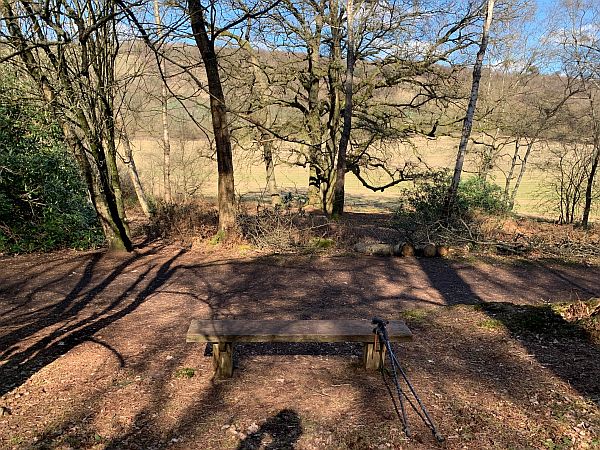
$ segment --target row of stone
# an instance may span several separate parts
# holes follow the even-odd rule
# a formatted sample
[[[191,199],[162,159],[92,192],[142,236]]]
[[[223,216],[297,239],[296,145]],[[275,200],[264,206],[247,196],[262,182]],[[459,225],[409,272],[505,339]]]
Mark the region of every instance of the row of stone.
[[[380,243],[359,243],[355,245],[354,250],[359,253],[376,256],[392,256],[411,257],[415,256],[432,257],[444,257],[448,255],[450,249],[445,245],[436,245],[432,243],[416,247],[409,243],[390,244]]]

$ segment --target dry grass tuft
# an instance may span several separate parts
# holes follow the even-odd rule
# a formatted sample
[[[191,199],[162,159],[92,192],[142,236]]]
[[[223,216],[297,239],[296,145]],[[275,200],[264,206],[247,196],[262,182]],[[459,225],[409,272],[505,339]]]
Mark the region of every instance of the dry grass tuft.
[[[177,241],[189,244],[198,239],[205,239],[215,235],[217,233],[218,221],[218,216],[217,212],[213,206],[203,201],[196,200],[180,204],[168,203],[159,204],[156,209],[155,213],[146,227],[146,232],[149,238],[160,238],[173,241]]]
[[[285,208],[262,208],[253,213],[242,211],[238,216],[238,224],[241,235],[253,245],[259,248],[275,251],[290,252],[301,250],[325,250],[334,246],[335,241],[331,239],[331,223],[327,216],[308,214],[301,210],[296,210]]]

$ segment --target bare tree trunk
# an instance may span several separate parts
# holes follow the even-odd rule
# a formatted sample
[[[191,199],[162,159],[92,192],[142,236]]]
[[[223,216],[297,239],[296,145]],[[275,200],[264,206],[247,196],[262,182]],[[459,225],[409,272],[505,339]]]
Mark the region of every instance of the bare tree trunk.
[[[228,126],[226,104],[220,77],[217,58],[213,41],[208,36],[202,7],[199,0],[188,0],[188,6],[192,29],[195,41],[203,60],[207,77],[210,99],[211,114],[217,155],[218,175],[218,196],[219,230],[227,232],[232,230],[235,225],[235,210],[234,177],[231,140]]]
[[[143,212],[146,217],[151,217],[151,212],[139,176],[133,156],[133,152],[129,138],[126,132],[122,130],[121,134],[121,138],[125,152],[125,163],[128,169],[129,174],[136,193],[136,196]]]
[[[269,192],[271,200],[271,205],[274,206],[281,204],[280,196],[277,188],[274,170],[272,136],[266,132],[260,132],[260,144],[263,150],[263,159],[265,163],[267,188]]]
[[[172,202],[172,193],[170,177],[171,166],[170,157],[171,147],[168,123],[167,102],[167,88],[163,84],[162,91],[162,114],[163,136],[164,175],[163,176],[165,199],[168,203]]]
[[[509,202],[509,195],[511,183],[514,178],[514,174],[519,156],[520,142],[521,138],[518,136],[515,142],[515,147],[513,155],[511,159],[511,162],[509,170],[506,176],[506,178],[503,196],[504,201],[508,207],[512,210],[512,208]]]
[[[473,70],[473,78],[470,98],[465,119],[463,123],[463,127],[453,176],[446,203],[447,214],[449,214],[456,198],[460,181],[466,153],[467,146],[471,133],[478,95],[479,87],[481,76],[483,61],[487,47],[489,38],[489,32],[492,21],[495,0],[487,0],[487,5],[486,16],[482,32],[482,37]]]
[[[308,68],[308,80],[305,86],[308,96],[308,110],[306,118],[310,144],[308,161],[309,167],[308,200],[308,205],[326,207],[322,204],[321,193],[321,184],[324,178],[323,174],[321,161],[322,153],[322,137],[319,104],[320,76],[317,73],[319,61],[319,50],[321,43],[321,35],[323,23],[323,18],[320,14],[315,17],[315,32],[307,48]]]
[[[585,201],[582,218],[582,227],[589,227],[589,218],[591,210],[593,195],[593,191],[596,173],[600,162],[600,123],[597,116],[596,117],[593,101],[590,93],[588,94],[590,102],[591,112],[593,124],[593,139],[594,151],[588,176],[585,194]]]
[[[517,194],[524,175],[526,171],[528,159],[532,151],[534,144],[537,142],[535,138],[531,138],[527,143],[527,148],[525,154],[522,159],[518,177],[513,188],[509,201],[509,209],[513,210]]]
[[[352,123],[353,101],[353,82],[355,58],[354,49],[354,19],[353,0],[347,0],[346,8],[347,12],[347,60],[346,77],[344,87],[345,95],[344,118],[343,127],[339,145],[337,162],[333,204],[332,207],[332,214],[336,216],[342,215],[344,210],[345,194],[345,184],[346,162],[347,150],[350,138]]]
[[[593,189],[594,185],[595,177],[600,160],[600,142],[596,141],[595,146],[594,154],[590,171],[587,182],[585,196],[585,201],[582,219],[582,226],[587,228],[589,225],[589,218],[591,210],[593,195]]]
[[[123,199],[119,174],[116,159],[116,148],[113,141],[106,144],[108,145],[106,163],[112,191],[112,196],[116,205],[118,216],[127,236],[130,237],[130,231],[125,210],[125,207]]]
[[[327,131],[326,150],[323,156],[323,164],[324,178],[321,184],[321,195],[324,213],[328,213],[332,211],[332,207],[336,170],[336,160],[338,151],[339,143],[341,111],[341,97],[343,90],[341,83],[341,75],[343,66],[341,48],[342,32],[341,13],[338,0],[332,0],[330,6],[329,17],[328,22],[331,29],[331,36],[327,39],[330,50],[328,69],[328,92],[329,102],[328,107],[329,111],[327,125]]]
[[[99,172],[93,169],[87,156],[87,152],[82,142],[71,129],[70,125],[63,123],[62,127],[66,142],[75,156],[87,186],[91,202],[98,215],[109,249],[118,251],[123,250],[131,251],[133,247],[125,227],[123,225],[123,220],[114,212],[118,209],[111,206],[108,195],[103,195],[103,190]]]
[[[120,188],[114,189],[119,183],[117,166],[109,152],[105,152],[100,142],[89,141],[84,145],[68,125],[63,125],[67,142],[75,154],[86,179],[94,205],[97,209],[108,244],[110,249],[132,251],[133,245],[129,236],[129,228],[126,221]],[[104,170],[94,170],[89,163],[87,156],[88,151],[95,159],[95,166]],[[79,124],[84,128],[84,124]]]
[[[163,127],[163,159],[164,167],[163,172],[164,194],[164,198],[167,203],[172,202],[172,194],[170,178],[170,171],[171,167],[170,158],[170,153],[171,149],[170,142],[170,138],[168,122],[168,93],[166,83],[167,83],[166,62],[164,58],[160,61],[162,76],[161,99],[162,129]],[[160,12],[159,0],[154,0],[154,13],[155,23],[157,27],[157,36],[160,41],[162,34],[163,36]]]
[[[266,172],[266,184],[271,200],[271,206],[278,206],[281,202],[280,196],[277,190],[274,168],[273,153],[273,135],[264,128],[259,128],[257,125],[255,128],[257,137],[257,141],[262,150],[262,154]],[[250,25],[248,25],[245,41],[242,45],[246,48],[250,56],[254,79],[258,89],[258,95],[262,104],[262,97],[268,88],[268,81],[265,75],[259,68],[259,61],[255,53],[250,44]],[[265,110],[264,118],[256,117],[256,120],[261,121],[263,125],[268,126],[270,121],[270,115],[268,107]]]

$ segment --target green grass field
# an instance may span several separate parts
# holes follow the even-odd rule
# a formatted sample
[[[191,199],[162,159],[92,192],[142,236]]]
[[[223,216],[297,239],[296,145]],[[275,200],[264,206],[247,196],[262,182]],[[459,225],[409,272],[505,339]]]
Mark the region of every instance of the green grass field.
[[[180,198],[195,195],[214,197],[217,191],[216,162],[207,157],[205,143],[200,141],[185,141],[182,147],[181,141],[173,141],[172,146],[172,172],[171,181],[173,192]],[[549,194],[544,192],[549,175],[540,169],[540,165],[544,160],[544,149],[537,149],[531,157],[516,200],[516,212],[523,214],[556,218],[556,214],[551,211],[549,203]],[[397,150],[398,163],[417,160],[416,153],[432,168],[453,168],[459,139],[445,136],[434,139],[422,139],[415,141],[415,146],[400,146]],[[348,174],[346,184],[347,204],[349,210],[359,211],[389,209],[394,208],[403,190],[411,187],[411,182],[403,183],[382,192],[374,192],[364,187],[354,175]],[[241,197],[247,199],[255,199],[265,192],[265,171],[259,154],[234,149],[236,190]],[[139,172],[146,189],[155,196],[160,197],[163,191],[162,152],[159,140],[137,139],[134,143],[134,153]],[[276,163],[276,180],[279,191],[297,194],[306,192],[308,170],[298,166],[291,166],[281,161]],[[499,167],[492,174],[494,181],[503,188],[505,180],[504,170],[508,169],[510,148],[500,160]],[[475,169],[472,159],[468,155],[463,177],[469,177]],[[593,216],[599,217],[600,208],[596,207]]]

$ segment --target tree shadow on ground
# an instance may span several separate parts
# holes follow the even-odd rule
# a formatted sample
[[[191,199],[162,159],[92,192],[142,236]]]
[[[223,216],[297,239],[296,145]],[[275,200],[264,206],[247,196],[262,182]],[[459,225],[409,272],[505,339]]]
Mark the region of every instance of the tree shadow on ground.
[[[289,450],[293,449],[303,431],[300,418],[295,411],[289,409],[285,409],[280,411],[277,415],[271,417],[261,424],[258,430],[250,434],[244,439],[240,443],[236,450],[254,450],[260,448],[267,450]]]
[[[56,428],[75,437],[80,431],[70,429],[74,424],[90,432],[88,446],[94,446],[93,419],[105,416],[107,406],[119,409],[109,398],[114,395],[122,402],[137,401],[131,421],[123,424],[105,443],[107,448],[224,448],[222,424],[242,418],[264,423],[260,442],[264,445],[271,429],[284,421],[276,411],[299,411],[304,419],[306,410],[298,408],[298,399],[287,397],[286,401],[255,403],[250,411],[239,405],[252,402],[261,391],[294,389],[293,383],[279,385],[277,379],[288,374],[278,366],[283,358],[273,364],[251,361],[251,356],[266,354],[286,355],[307,354],[340,356],[339,360],[323,364],[324,370],[304,367],[304,377],[289,374],[302,387],[318,382],[329,389],[329,396],[313,390],[308,393],[298,391],[297,397],[312,395],[329,402],[338,390],[355,388],[363,397],[363,404],[358,407],[365,416],[381,417],[377,402],[386,397],[378,377],[368,374],[346,358],[360,349],[351,345],[278,346],[262,345],[239,347],[243,369],[226,382],[210,382],[209,361],[201,358],[202,349],[184,345],[185,330],[191,318],[315,318],[370,318],[374,315],[392,319],[399,317],[405,308],[435,305],[476,308],[488,305],[470,281],[466,281],[455,266],[442,260],[396,260],[380,258],[364,258],[355,262],[342,259],[307,259],[302,264],[271,258],[258,258],[247,261],[203,262],[180,257],[180,252],[162,263],[152,258],[139,274],[133,274],[120,264],[108,273],[85,282],[62,311],[80,311],[61,324],[48,317],[59,333],[41,344],[23,360],[24,349],[12,347],[6,357],[13,358],[14,369],[27,369],[30,360],[43,366],[84,341],[95,339],[112,353],[129,345],[139,345],[124,358],[117,355],[120,368],[125,364],[133,379],[140,375],[139,387],[145,392],[138,397],[128,391],[108,388],[94,393],[69,406],[62,421]],[[474,343],[452,328],[443,335],[443,342],[420,342],[423,338],[417,334],[415,343],[422,346],[407,356],[408,374],[433,374],[417,387],[430,404],[436,388],[452,399],[453,392],[445,387],[470,383],[474,388],[500,395],[507,386],[518,391],[519,405],[523,407],[528,385],[521,379],[512,379],[512,373],[525,372],[535,382],[547,378],[547,374],[539,374],[539,368],[506,353],[506,346],[491,340]],[[511,327],[515,321],[492,310],[486,312],[491,319],[497,320],[543,364],[557,351],[569,351],[576,355],[572,371],[552,366],[548,368],[579,390],[593,392],[594,378],[586,361],[599,360],[598,351],[578,335],[567,338],[559,335],[557,345],[549,335],[539,342],[535,332],[525,334]],[[450,401],[453,409],[442,412],[464,416],[450,419],[467,427],[476,404],[463,398]],[[92,334],[127,316],[122,322],[125,338],[112,338],[107,347]],[[170,385],[184,382],[172,376],[185,360],[190,367],[203,368],[183,389],[175,390]],[[142,309],[130,315],[159,288],[162,296],[154,306],[155,317],[140,325]],[[96,302],[103,307],[91,315],[82,315],[79,301]],[[501,280],[493,281],[507,296],[517,293],[520,287],[502,286]],[[132,280],[120,285],[117,296],[107,286],[124,278]],[[575,378],[577,370],[587,373],[590,388]],[[334,365],[341,368],[333,387],[329,371]],[[310,422],[304,422],[306,429],[298,428],[296,440],[307,435]],[[53,434],[40,434],[40,443],[59,439]],[[155,366],[165,366],[161,376],[154,378]],[[25,373],[14,377],[16,383],[23,384]],[[401,298],[390,288],[402,286]],[[33,324],[43,329],[47,322],[38,323],[32,315]],[[303,360],[299,358],[288,366],[296,368]],[[409,266],[419,266],[424,273],[417,273]],[[143,334],[138,343],[131,332]],[[441,362],[446,353],[455,359]],[[423,292],[427,282],[432,286],[427,294]],[[428,298],[431,293],[439,295],[440,300]],[[324,421],[319,409],[311,410]],[[367,430],[365,439],[370,438],[373,430]],[[493,423],[487,422],[481,426],[494,427]],[[428,430],[415,430],[425,436]],[[499,374],[499,366],[507,369]],[[411,352],[411,346],[401,346]]]
[[[494,321],[498,321],[507,329],[510,334],[528,349],[543,366],[547,367],[554,373],[577,390],[581,395],[586,397],[600,405],[600,378],[594,374],[600,374],[600,348],[589,330],[580,325],[577,321],[567,321],[557,310],[556,305],[514,305],[510,303],[482,303],[481,308],[491,319],[490,325],[494,326]],[[569,363],[565,364],[564,355],[568,355]]]
[[[94,269],[101,258],[101,254],[95,254],[87,264],[81,277],[71,291],[60,301],[42,312],[38,311],[21,320],[18,328],[0,337],[0,343],[5,350],[0,356],[5,362],[0,367],[0,396],[22,384],[36,372],[69,351],[82,342],[89,340],[96,342],[94,334],[137,309],[144,301],[170,278],[176,269],[170,266],[185,252],[181,251],[159,266],[153,277],[147,279],[155,266],[151,265],[138,275],[133,282],[101,309],[82,314],[82,311],[134,262],[144,257],[148,257],[156,252],[152,251],[141,255],[132,255],[122,262],[99,282],[93,282]],[[21,343],[44,329],[52,330],[25,348],[21,348]],[[132,297],[128,293],[146,281],[146,286],[136,295]],[[109,345],[110,350],[117,354],[120,362],[124,359]]]
[[[489,316],[491,320],[481,325],[489,328],[504,327],[512,337],[527,349],[542,366],[546,367],[565,382],[570,385],[581,395],[595,402],[600,402],[600,379],[592,375],[600,370],[600,348],[593,342],[589,333],[579,325],[565,320],[552,305],[518,305],[508,302],[491,302],[475,293],[468,283],[448,265],[449,273],[441,282],[438,272],[431,272],[431,266],[425,260],[419,259],[420,266],[426,274],[433,287],[451,303],[455,300],[449,293],[445,280],[451,279],[455,290],[461,291],[468,300],[463,303],[474,305]],[[570,355],[570,364],[564,364],[564,354]],[[490,353],[488,357],[494,359],[500,356]],[[592,295],[592,290],[583,290]],[[578,289],[585,289],[578,285]]]

